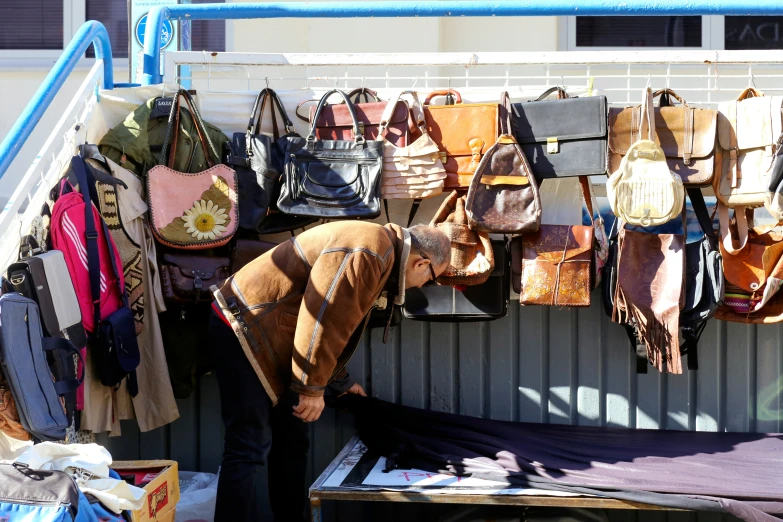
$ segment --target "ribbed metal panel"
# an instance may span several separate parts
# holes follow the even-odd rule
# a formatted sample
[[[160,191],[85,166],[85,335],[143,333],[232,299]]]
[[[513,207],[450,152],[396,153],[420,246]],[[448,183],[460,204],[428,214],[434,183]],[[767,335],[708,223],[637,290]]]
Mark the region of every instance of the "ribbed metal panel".
[[[382,343],[380,331],[371,331],[349,364],[350,373],[375,397],[412,406],[503,420],[589,425],[709,431],[781,431],[781,390],[783,386],[780,325],[749,326],[713,321],[708,326],[699,345],[699,370],[681,375],[663,375],[653,370],[637,376],[625,332],[606,317],[600,304],[600,292],[595,291],[590,309],[561,309],[546,307],[521,307],[512,300],[508,317],[489,323],[442,324],[407,321],[394,331],[387,345]],[[180,469],[216,472],[220,462],[222,435],[217,386],[212,375],[202,378],[196,394],[179,403],[181,419],[164,428],[140,435],[133,422],[124,422],[122,438],[100,438],[116,459],[171,458],[180,462]],[[353,434],[352,418],[346,413],[329,409],[311,429],[310,480],[318,476]],[[342,520],[362,519],[368,517],[413,516],[412,507],[341,506],[327,509],[324,515]],[[666,514],[616,512],[614,517],[665,520]],[[672,522],[691,520],[696,516],[668,514]],[[717,516],[699,513],[698,520],[717,521]]]

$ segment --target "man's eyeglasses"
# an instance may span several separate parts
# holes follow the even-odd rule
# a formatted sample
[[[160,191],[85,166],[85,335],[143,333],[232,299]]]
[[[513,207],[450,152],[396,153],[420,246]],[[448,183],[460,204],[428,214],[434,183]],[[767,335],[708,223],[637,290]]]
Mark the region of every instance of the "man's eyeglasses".
[[[427,265],[429,269],[431,274],[431,279],[428,281],[431,281],[431,284],[435,284],[436,282],[437,277],[432,266],[432,262],[425,254],[421,253],[419,255],[424,259],[430,261]]]

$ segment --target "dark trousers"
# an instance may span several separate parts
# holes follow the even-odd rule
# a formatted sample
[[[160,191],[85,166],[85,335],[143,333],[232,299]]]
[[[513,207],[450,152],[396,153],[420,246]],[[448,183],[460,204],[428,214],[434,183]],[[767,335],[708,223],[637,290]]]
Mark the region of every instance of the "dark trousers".
[[[306,479],[307,453],[309,448],[308,425],[292,415],[292,407],[298,403],[298,395],[288,391],[274,407],[241,347],[233,331],[213,312],[210,321],[210,335],[214,350],[213,354],[217,381],[220,392],[221,411],[225,429],[225,442],[217,494],[215,522],[262,521],[262,507],[256,496],[263,466],[267,466],[270,502],[275,522],[297,522],[308,520],[306,513],[307,495]]]

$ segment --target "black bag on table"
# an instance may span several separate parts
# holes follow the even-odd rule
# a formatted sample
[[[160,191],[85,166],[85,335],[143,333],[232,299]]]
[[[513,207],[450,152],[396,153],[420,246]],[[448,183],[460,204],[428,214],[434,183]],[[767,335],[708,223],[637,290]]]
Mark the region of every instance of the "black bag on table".
[[[434,322],[462,322],[495,320],[506,316],[508,312],[510,285],[510,272],[509,257],[506,240],[491,240],[495,258],[495,267],[485,283],[460,288],[444,285],[431,285],[407,290],[403,312],[404,317],[409,319]]]

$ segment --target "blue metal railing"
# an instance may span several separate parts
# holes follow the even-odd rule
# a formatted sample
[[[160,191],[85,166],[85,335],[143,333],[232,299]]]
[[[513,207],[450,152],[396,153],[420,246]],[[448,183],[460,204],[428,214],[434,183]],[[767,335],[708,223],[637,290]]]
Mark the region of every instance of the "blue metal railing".
[[[14,159],[69,76],[90,45],[94,45],[96,58],[103,60],[104,69],[103,74],[103,85],[106,90],[114,88],[112,54],[110,41],[106,28],[98,21],[88,21],[80,28],[57,61],[0,145],[0,178],[4,175]]]
[[[179,5],[154,8],[149,12],[146,31],[159,37],[145,39],[143,84],[147,85],[160,83],[162,79],[160,72],[160,50],[157,44],[165,19],[189,20],[210,19],[300,18],[400,17],[493,16],[575,16],[667,15],[671,16],[698,15],[783,15],[783,3],[778,0],[691,0],[685,1],[659,0],[503,0],[495,2],[476,0],[426,1],[421,2],[405,1],[364,1],[242,3]]]
[[[145,43],[143,69],[143,84],[156,84],[162,81],[160,70],[160,50],[157,46],[165,19],[190,20],[209,19],[387,17],[506,16],[547,16],[698,15],[783,15],[783,3],[777,0],[691,0],[680,2],[669,0],[506,0],[492,2],[485,0],[401,1],[374,1],[293,2],[202,4],[195,5],[187,4],[153,8],[149,13]],[[96,57],[104,60],[104,89],[114,88],[111,47],[106,29],[100,22],[88,21],[78,31],[12,128],[0,145],[0,178],[4,174],[89,45],[95,45]]]

